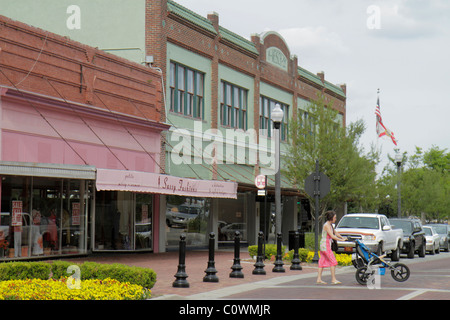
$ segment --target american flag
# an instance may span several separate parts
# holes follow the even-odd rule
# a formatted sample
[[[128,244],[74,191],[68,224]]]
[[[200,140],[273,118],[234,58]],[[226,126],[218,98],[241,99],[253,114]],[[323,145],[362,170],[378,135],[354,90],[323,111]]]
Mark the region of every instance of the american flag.
[[[385,126],[382,121],[381,113],[380,109],[379,96],[377,99],[377,103],[375,112],[376,116],[376,129],[378,137],[386,137],[391,138],[392,142],[397,146],[397,141],[394,135],[394,133]]]

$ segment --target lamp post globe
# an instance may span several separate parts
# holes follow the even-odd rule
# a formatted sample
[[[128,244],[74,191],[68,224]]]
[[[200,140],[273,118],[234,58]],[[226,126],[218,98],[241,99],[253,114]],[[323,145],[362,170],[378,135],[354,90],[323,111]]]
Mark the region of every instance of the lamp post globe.
[[[274,124],[274,128],[278,130],[283,119],[284,113],[284,112],[281,108],[280,104],[277,103],[271,113],[271,118]]]

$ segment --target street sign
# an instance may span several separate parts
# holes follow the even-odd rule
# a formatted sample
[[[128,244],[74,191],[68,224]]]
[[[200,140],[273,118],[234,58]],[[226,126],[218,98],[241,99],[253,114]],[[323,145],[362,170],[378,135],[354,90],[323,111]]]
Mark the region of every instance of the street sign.
[[[319,190],[315,190],[315,177],[318,175],[315,173],[313,173],[306,178],[305,181],[305,191],[309,196],[314,197],[315,195],[315,191],[319,191],[319,197],[322,198],[326,196],[330,191],[330,180],[324,173],[320,172],[319,173]]]
[[[256,175],[255,182],[255,186],[259,189],[264,189],[265,187],[266,180],[266,176],[264,175],[258,175],[257,177]]]

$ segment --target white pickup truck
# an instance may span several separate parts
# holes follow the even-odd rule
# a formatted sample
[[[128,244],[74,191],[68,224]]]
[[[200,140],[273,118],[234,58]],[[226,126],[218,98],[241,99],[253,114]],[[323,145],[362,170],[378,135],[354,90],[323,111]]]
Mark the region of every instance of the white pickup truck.
[[[394,229],[385,215],[380,214],[362,213],[356,214],[348,214],[342,217],[335,230],[344,237],[351,236],[349,237],[358,239],[366,245],[372,251],[379,255],[384,253],[391,254],[391,261],[398,261],[400,257],[400,248],[402,248],[403,236],[403,231],[400,229]],[[355,245],[354,242],[348,241],[349,242],[338,241],[338,253],[353,253]]]

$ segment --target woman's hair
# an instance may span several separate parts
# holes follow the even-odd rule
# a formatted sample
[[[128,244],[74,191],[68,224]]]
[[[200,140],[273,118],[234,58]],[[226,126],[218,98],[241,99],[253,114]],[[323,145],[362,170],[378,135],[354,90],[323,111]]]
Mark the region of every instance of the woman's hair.
[[[326,213],[326,217],[327,221],[331,221],[336,214],[336,212],[334,211],[327,211]]]

